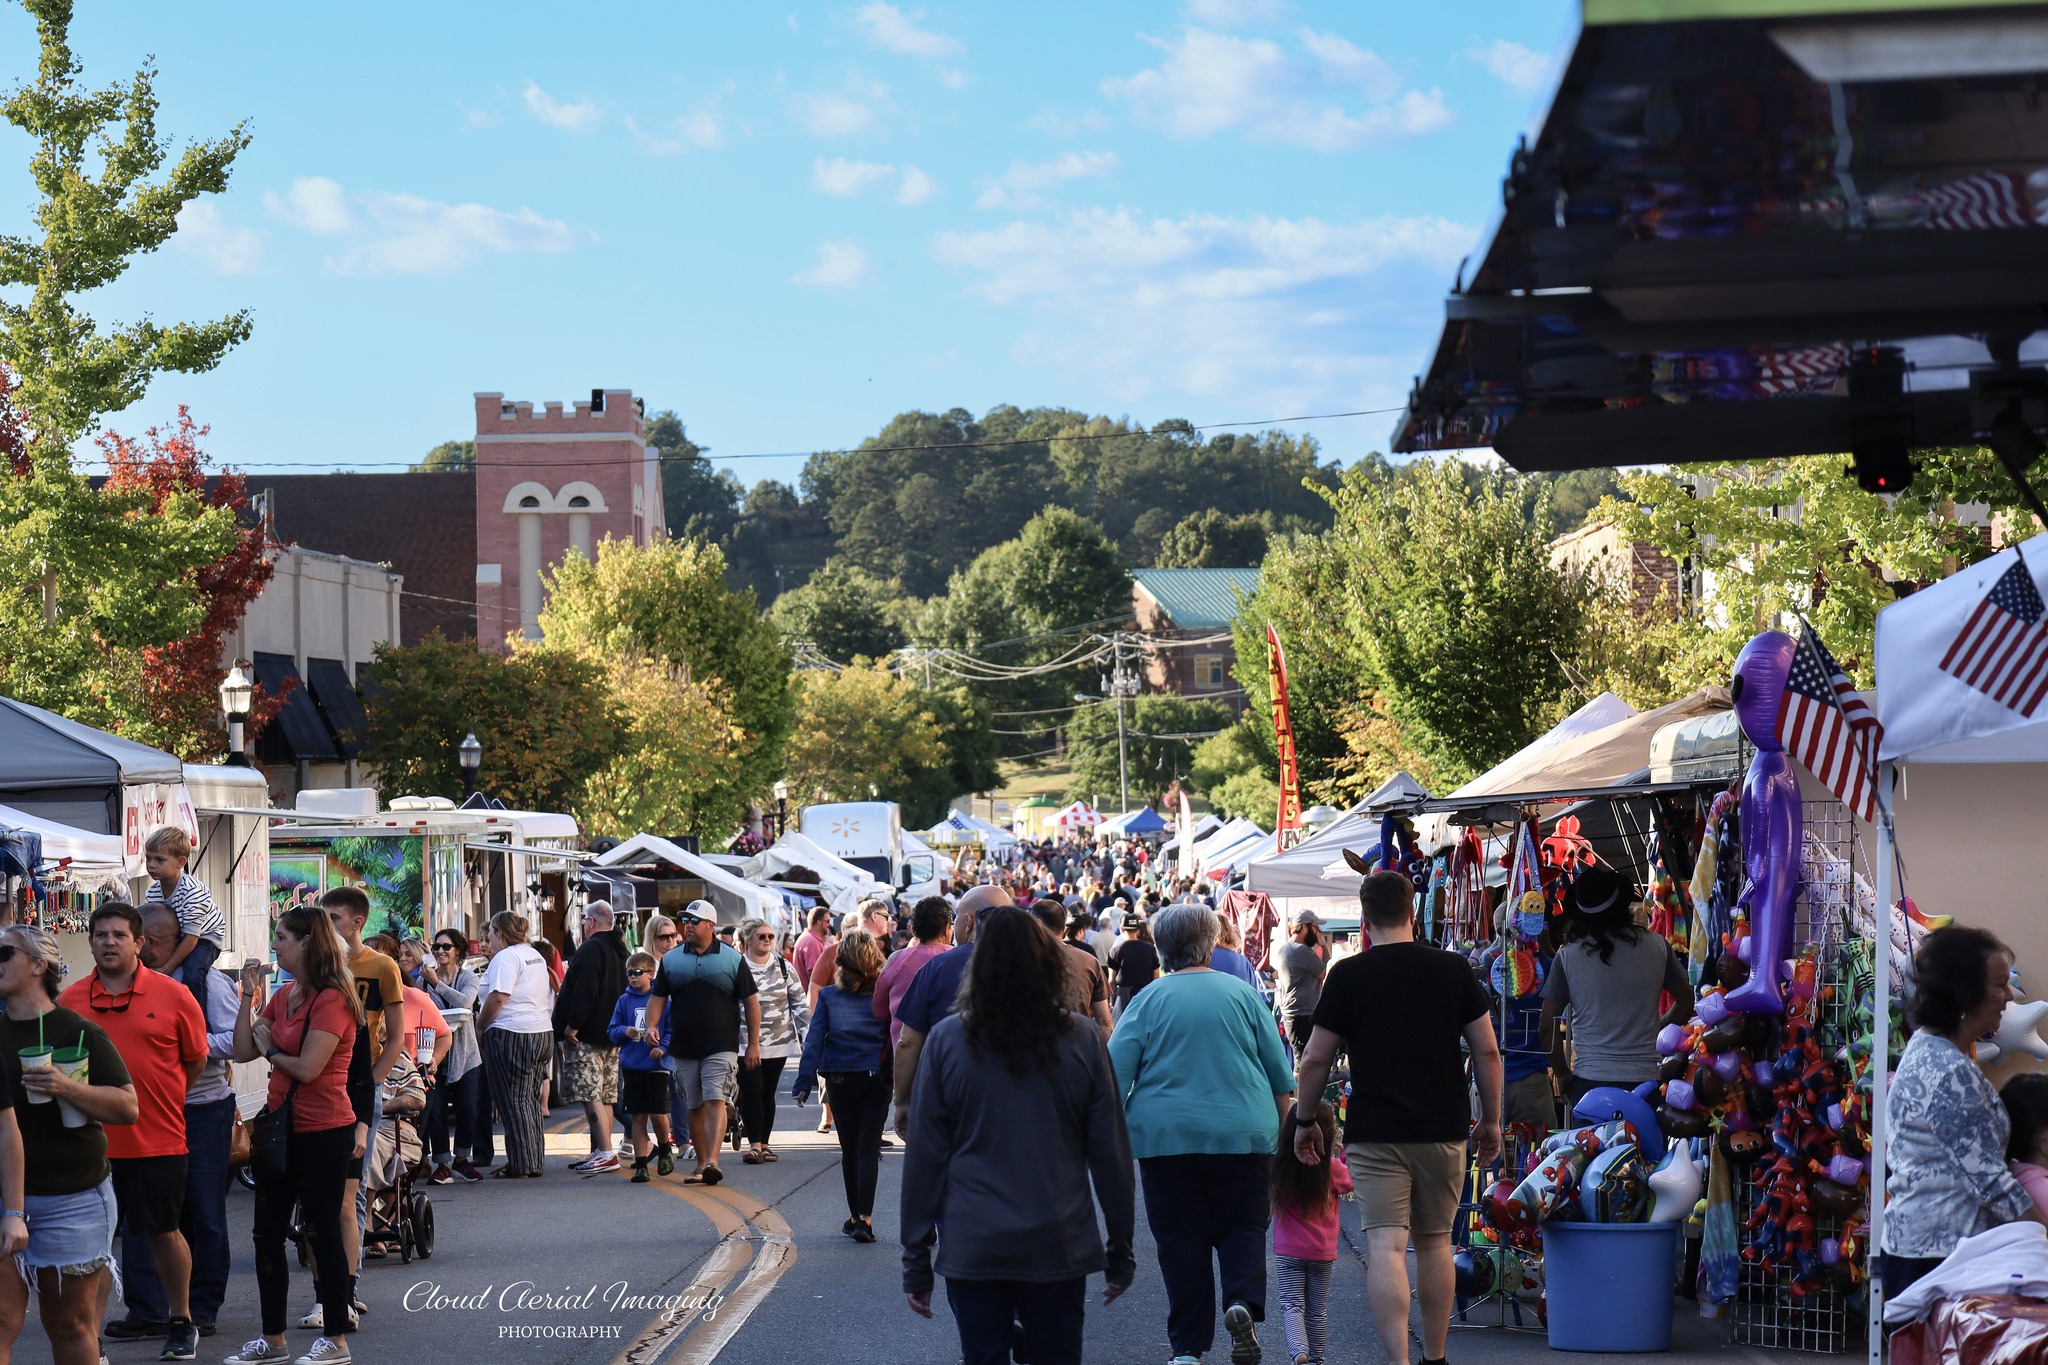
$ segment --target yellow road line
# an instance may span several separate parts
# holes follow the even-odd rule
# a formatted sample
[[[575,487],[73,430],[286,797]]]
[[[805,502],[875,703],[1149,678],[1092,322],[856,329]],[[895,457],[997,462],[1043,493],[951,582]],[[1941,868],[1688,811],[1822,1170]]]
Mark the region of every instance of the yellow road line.
[[[673,1365],[710,1365],[795,1261],[796,1249],[788,1225],[776,1210],[747,1194],[725,1186],[685,1186],[675,1177],[654,1182],[660,1189],[706,1215],[721,1232],[721,1242],[684,1294],[700,1302],[711,1293],[721,1292],[748,1260],[748,1246],[758,1238],[759,1245],[738,1288],[711,1313],[657,1314],[612,1360],[612,1365],[654,1365],[673,1351]]]

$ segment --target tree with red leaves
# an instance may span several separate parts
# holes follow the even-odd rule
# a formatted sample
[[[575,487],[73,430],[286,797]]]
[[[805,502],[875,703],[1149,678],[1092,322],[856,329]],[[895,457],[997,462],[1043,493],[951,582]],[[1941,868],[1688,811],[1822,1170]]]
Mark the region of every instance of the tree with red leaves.
[[[272,547],[262,526],[242,524],[249,506],[244,476],[227,470],[208,477],[200,441],[210,429],[196,424],[183,404],[173,427],[151,427],[141,442],[110,432],[96,438],[111,473],[104,488],[109,495],[142,495],[150,515],[160,515],[184,498],[208,508],[226,510],[236,518],[234,541],[227,553],[197,569],[192,581],[205,614],[196,628],[185,636],[139,650],[138,713],[120,728],[123,734],[196,761],[217,757],[223,745],[218,696],[224,648],[249,606],[273,577]],[[251,737],[282,705],[288,692],[266,697],[260,688],[249,720]]]

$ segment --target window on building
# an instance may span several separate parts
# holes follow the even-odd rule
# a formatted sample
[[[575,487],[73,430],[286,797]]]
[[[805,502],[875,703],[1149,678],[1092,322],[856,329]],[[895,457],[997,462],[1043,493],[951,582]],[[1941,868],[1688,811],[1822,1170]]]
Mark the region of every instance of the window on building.
[[[1219,688],[1227,685],[1227,678],[1224,657],[1217,655],[1201,655],[1194,659],[1194,682],[1197,687],[1206,688]]]
[[[523,496],[518,504],[521,509],[540,509],[541,503],[537,496],[530,494]]]

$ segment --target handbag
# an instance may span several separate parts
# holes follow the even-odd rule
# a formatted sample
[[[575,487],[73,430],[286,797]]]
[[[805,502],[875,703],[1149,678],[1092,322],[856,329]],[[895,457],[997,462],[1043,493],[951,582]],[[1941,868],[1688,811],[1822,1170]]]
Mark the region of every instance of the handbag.
[[[230,1148],[230,1169],[246,1167],[250,1164],[252,1147],[250,1126],[237,1109],[232,1118]]]
[[[284,1182],[290,1174],[288,1146],[293,1126],[293,1098],[299,1083],[292,1079],[282,1100],[274,1107],[267,1106],[249,1124],[249,1145],[248,1168],[257,1185],[274,1185]],[[307,1009],[309,1013],[313,1002],[308,1000]]]

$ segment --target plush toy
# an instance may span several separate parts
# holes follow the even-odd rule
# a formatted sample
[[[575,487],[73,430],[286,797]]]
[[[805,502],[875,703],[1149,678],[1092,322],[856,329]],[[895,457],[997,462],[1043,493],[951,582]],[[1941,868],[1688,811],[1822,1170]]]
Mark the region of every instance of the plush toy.
[[[1662,1163],[1649,1175],[1647,1182],[1654,1198],[1649,1217],[1650,1222],[1678,1222],[1690,1217],[1700,1197],[1703,1187],[1703,1172],[1691,1153],[1689,1144],[1674,1144]]]
[[[1789,951],[1795,905],[1802,883],[1800,864],[1803,830],[1798,780],[1776,732],[1786,679],[1798,646],[1782,631],[1765,631],[1754,637],[1738,655],[1730,688],[1741,730],[1757,750],[1744,783],[1739,812],[1748,883],[1741,897],[1751,929],[1746,956],[1751,973],[1748,980],[1728,993],[1728,1008],[1739,1013],[1778,1013],[1783,1011],[1783,962]]]

